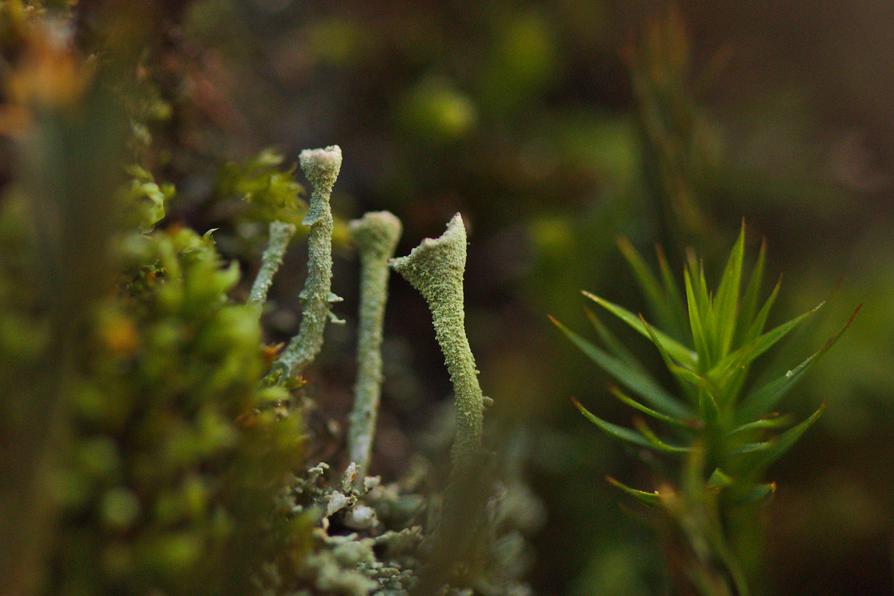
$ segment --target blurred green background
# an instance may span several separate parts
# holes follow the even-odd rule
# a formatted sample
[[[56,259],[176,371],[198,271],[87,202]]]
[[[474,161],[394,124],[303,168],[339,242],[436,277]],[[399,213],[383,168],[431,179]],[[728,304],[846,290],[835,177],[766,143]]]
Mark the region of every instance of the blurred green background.
[[[797,363],[844,322],[857,303],[865,307],[843,340],[788,400],[791,409],[805,414],[826,400],[829,412],[770,474],[780,488],[766,510],[769,588],[775,594],[891,594],[894,496],[894,312],[889,305],[894,294],[894,70],[894,5],[884,0],[713,2],[584,1],[474,3],[426,0],[304,2],[293,0],[203,0],[153,3],[149,19],[154,88],[162,113],[148,116],[154,141],[145,158],[157,179],[177,184],[178,196],[168,215],[201,231],[232,224],[231,213],[218,199],[221,162],[244,162],[273,145],[292,161],[300,148],[339,143],[346,158],[333,202],[337,216],[354,217],[369,209],[390,209],[405,221],[402,254],[425,236],[437,235],[453,212],[462,211],[470,231],[466,321],[485,392],[496,400],[494,425],[524,437],[527,474],[547,509],[547,522],[532,543],[537,555],[531,582],[540,594],[651,594],[662,590],[662,559],[648,528],[621,510],[623,499],[602,480],[606,473],[648,487],[640,465],[584,421],[568,403],[572,395],[616,420],[623,410],[607,396],[606,379],[548,325],[547,312],[583,330],[581,288],[633,307],[645,306],[614,242],[624,234],[645,252],[662,242],[678,271],[684,246],[696,246],[715,269],[745,217],[751,248],[767,238],[770,273],[785,273],[779,321],[828,298],[823,315],[767,368]],[[395,283],[388,314],[383,428],[374,466],[387,475],[401,471],[411,450],[401,432],[422,427],[432,403],[448,397],[449,385],[424,306],[405,284]],[[301,254],[289,258],[274,298],[289,305],[303,277]],[[356,265],[343,248],[335,268],[335,290],[349,297],[355,294]],[[348,352],[328,356],[323,368],[336,386],[352,362]],[[228,257],[247,256],[239,237],[220,233],[219,244]],[[296,325],[288,310],[268,325],[286,338]],[[93,4],[82,0],[77,21],[89,39]],[[330,341],[350,344],[350,335],[335,331]],[[11,176],[9,162],[2,162],[0,184]]]

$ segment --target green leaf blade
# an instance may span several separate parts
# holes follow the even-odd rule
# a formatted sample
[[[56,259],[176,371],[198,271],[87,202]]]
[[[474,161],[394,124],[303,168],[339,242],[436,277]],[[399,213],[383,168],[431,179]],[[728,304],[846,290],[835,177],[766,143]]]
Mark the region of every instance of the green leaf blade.
[[[617,425],[604,420],[591,412],[578,401],[572,398],[572,403],[587,420],[611,437],[646,448],[653,448],[653,445],[644,437],[638,433],[628,428]]]
[[[684,418],[691,416],[691,411],[679,401],[668,393],[659,385],[644,371],[632,368],[621,360],[612,356],[565,326],[553,317],[549,317],[552,322],[574,345],[618,382],[649,402],[653,406],[669,415]]]
[[[633,368],[638,370],[642,370],[642,366],[636,358],[610,330],[595,313],[590,308],[584,308],[584,313],[604,344],[611,352],[615,356]]]
[[[831,349],[852,324],[861,309],[862,304],[853,311],[845,325],[834,335],[828,339],[819,350],[775,380],[771,381],[748,394],[742,401],[737,413],[737,418],[740,422],[758,417],[771,410],[800,380],[803,376],[821,356]]]
[[[658,244],[656,251],[664,292],[667,298],[674,316],[674,322],[673,326],[668,328],[674,332],[677,337],[684,337],[688,327],[686,323],[686,308],[685,308],[682,295],[675,281],[667,260],[666,256],[662,247]]]
[[[729,432],[727,436],[732,436],[763,430],[779,428],[790,424],[791,416],[774,416],[776,417],[763,418],[742,424]]]
[[[625,484],[610,476],[606,476],[606,480],[609,484],[630,496],[643,503],[650,506],[661,506],[661,498],[658,491],[650,492],[633,488]]]
[[[673,325],[674,317],[663,288],[654,274],[641,255],[627,237],[622,236],[617,239],[617,246],[630,267],[645,297],[651,312],[663,327],[669,328]]]
[[[684,271],[684,283],[687,301],[688,317],[693,341],[699,360],[704,366],[708,366],[711,362],[705,330],[702,321],[702,313],[697,295],[693,286],[692,278],[688,271]]]
[[[657,436],[641,417],[634,418],[634,425],[641,435],[656,449],[669,453],[686,453],[691,451],[690,447],[672,444],[665,441]]]
[[[611,423],[597,416],[587,409],[577,399],[572,399],[572,402],[582,415],[591,423],[611,437],[636,445],[669,453],[681,453],[689,450],[686,448],[670,445],[658,439],[653,434],[646,436],[626,427]]]
[[[768,483],[755,484],[752,488],[734,500],[737,504],[744,505],[761,502],[771,497],[777,491],[777,486],[775,482]]]
[[[650,338],[650,334],[644,327],[640,319],[631,312],[615,304],[587,291],[582,291],[583,295],[614,315],[646,338]],[[688,365],[695,366],[698,360],[698,356],[688,348],[659,330],[655,330],[656,335],[660,338],[670,354],[677,360]]]
[[[657,420],[664,422],[673,426],[690,429],[698,428],[699,422],[695,419],[683,419],[667,415],[651,408],[633,399],[616,386],[611,386],[609,389],[610,393],[620,401],[626,405]]]
[[[768,447],[756,450],[752,453],[743,452],[747,458],[746,465],[748,469],[760,471],[766,468],[786,453],[823,414],[827,408],[824,403],[810,416],[802,422],[782,433],[767,443]]]
[[[771,293],[758,312],[743,335],[742,344],[747,343],[760,335],[764,329],[770,313],[774,305],[780,290],[782,281],[781,275]]]
[[[738,238],[732,250],[723,273],[718,287],[715,304],[716,329],[717,337],[714,351],[720,358],[728,353],[735,334],[743,265],[744,261],[745,225],[743,221]]]
[[[746,333],[754,320],[755,315],[757,311],[759,296],[763,281],[764,273],[766,265],[766,256],[767,246],[766,241],[762,241],[757,260],[753,268],[741,301],[738,323],[737,339],[741,342],[747,341]]]
[[[781,340],[810,316],[816,313],[824,304],[823,302],[807,312],[787,322],[780,325],[749,342],[730,354],[715,366],[708,374],[713,378],[719,378],[732,369],[747,366]]]

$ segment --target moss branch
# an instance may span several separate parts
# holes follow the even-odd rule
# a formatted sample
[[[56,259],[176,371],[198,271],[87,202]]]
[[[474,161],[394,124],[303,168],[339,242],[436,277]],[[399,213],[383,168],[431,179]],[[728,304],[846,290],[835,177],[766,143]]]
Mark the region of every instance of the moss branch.
[[[296,230],[294,225],[279,221],[270,222],[268,244],[262,256],[262,262],[251,289],[248,300],[248,304],[255,304],[261,307],[266,303],[267,297],[275,275],[282,264],[284,254]]]
[[[349,230],[352,238],[358,249],[361,263],[361,279],[357,360],[357,374],[354,405],[351,413],[348,440],[349,457],[358,467],[357,478],[362,481],[368,470],[375,430],[383,377],[381,349],[389,273],[388,262],[393,255],[402,230],[401,221],[389,211],[367,213],[360,219],[350,222]]]
[[[330,207],[330,197],[342,163],[341,149],[336,145],[322,149],[304,150],[299,157],[300,165],[312,187],[309,208],[302,223],[310,228],[308,235],[308,270],[304,288],[299,297],[303,304],[302,319],[298,334],[294,336],[277,361],[277,365],[285,370],[285,378],[300,374],[316,357],[322,348],[325,325],[330,318],[337,322],[330,309],[330,304],[341,299],[331,293],[332,263],[332,242],[333,220]]]

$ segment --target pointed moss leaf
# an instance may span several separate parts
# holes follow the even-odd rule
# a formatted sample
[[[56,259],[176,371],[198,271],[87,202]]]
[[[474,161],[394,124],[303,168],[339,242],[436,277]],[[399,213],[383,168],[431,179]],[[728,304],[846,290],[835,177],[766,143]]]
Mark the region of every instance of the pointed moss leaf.
[[[809,311],[791,320],[776,327],[770,331],[754,339],[727,356],[710,371],[710,376],[716,379],[721,377],[729,371],[733,369],[748,365],[782,339],[807,318],[819,310],[825,303],[821,303]]]
[[[804,421],[782,433],[769,442],[769,447],[757,450],[754,453],[747,456],[749,458],[746,463],[746,467],[750,469],[757,470],[765,468],[774,462],[792,447],[800,438],[820,417],[824,412],[826,408],[825,403],[820,408]]]
[[[606,481],[614,487],[631,496],[644,504],[652,506],[659,506],[661,502],[658,491],[650,492],[634,489],[610,476],[606,476]]]
[[[754,318],[757,308],[764,272],[766,260],[766,242],[762,241],[757,260],[753,268],[741,301],[738,318],[739,322],[737,334],[737,338],[741,341],[746,341],[745,335]]]
[[[803,375],[817,359],[821,352],[816,352],[810,356],[794,368],[789,370],[785,374],[754,391],[744,398],[737,412],[737,418],[742,421],[759,416],[775,407],[778,403],[799,381]]]
[[[736,326],[736,316],[741,285],[742,270],[744,258],[745,226],[743,222],[739,236],[732,250],[718,287],[715,306],[717,341],[715,352],[721,356],[727,353],[734,337]]]
[[[780,276],[771,293],[745,331],[742,340],[743,343],[747,343],[760,335],[763,331],[770,313],[781,288],[782,276]]]
[[[810,356],[794,368],[788,371],[783,375],[754,391],[743,399],[737,413],[737,418],[741,421],[748,420],[761,415],[773,408],[801,378],[817,360],[831,348],[851,325],[860,310],[861,306],[857,306],[844,326],[834,335],[827,340],[820,350]]]
[[[708,288],[705,273],[704,262],[700,259],[698,266],[697,290],[702,304],[703,311],[707,314],[710,306],[713,301],[713,297]]]
[[[704,328],[702,322],[702,314],[700,310],[699,300],[692,282],[692,278],[688,271],[684,271],[684,282],[687,301],[688,317],[693,341],[699,360],[703,363],[703,367],[710,365],[711,360]]]
[[[694,396],[695,394],[694,388],[704,386],[705,379],[696,372],[676,363],[670,355],[662,343],[653,327],[640,315],[640,319],[643,326],[646,330],[649,338],[658,350],[667,368],[677,379],[687,392]]]
[[[687,329],[686,318],[686,310],[684,306],[681,293],[675,281],[664,252],[660,245],[656,247],[656,252],[659,264],[659,268],[664,289],[664,294],[670,305],[674,318],[674,322],[673,326],[668,328],[678,337],[684,337]]]
[[[597,333],[604,344],[612,353],[631,367],[642,371],[642,366],[635,357],[598,317],[590,308],[584,308],[585,315]]]
[[[791,416],[775,416],[777,417],[764,418],[743,424],[735,428],[729,432],[729,436],[762,430],[778,428],[789,425],[791,421]]]
[[[671,453],[682,453],[689,452],[691,449],[685,446],[676,445],[668,443],[657,436],[642,418],[638,417],[634,419],[634,424],[638,430],[655,449]]]
[[[619,387],[613,386],[610,389],[611,394],[624,404],[657,420],[659,420],[674,426],[693,429],[698,427],[698,421],[694,419],[682,419],[664,414],[638,402],[626,394]]]
[[[629,311],[619,306],[589,292],[583,291],[583,295],[589,299],[595,302],[613,314],[645,337],[649,338],[649,334],[638,317]],[[687,348],[672,338],[660,331],[655,330],[655,332],[668,351],[674,358],[680,362],[690,366],[695,366],[697,362],[697,355]]]
[[[578,400],[572,399],[574,405],[586,419],[610,436],[642,447],[652,448],[653,446],[646,438],[631,429],[610,423],[598,417],[585,408]]]
[[[647,300],[650,310],[662,326],[669,329],[673,324],[674,317],[661,285],[641,255],[626,237],[620,237],[617,241],[617,245],[633,272]]]
[[[619,382],[654,406],[669,415],[681,417],[687,417],[690,413],[686,407],[668,393],[645,372],[631,367],[620,359],[614,357],[569,329],[553,317],[550,317],[551,322],[578,348],[605,371]]]
[[[699,274],[702,270],[699,259],[698,259],[694,250],[690,246],[686,251],[686,267],[684,270],[684,275],[688,273],[692,281],[692,286],[695,291],[694,296],[696,300],[696,308],[700,311],[707,308],[708,299],[706,286],[699,281],[705,279]]]

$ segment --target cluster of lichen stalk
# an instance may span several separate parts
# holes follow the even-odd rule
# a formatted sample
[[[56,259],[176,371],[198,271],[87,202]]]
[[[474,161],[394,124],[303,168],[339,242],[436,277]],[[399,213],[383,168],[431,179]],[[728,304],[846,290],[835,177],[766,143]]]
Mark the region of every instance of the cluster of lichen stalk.
[[[287,378],[298,375],[311,364],[322,349],[326,324],[329,320],[340,322],[331,312],[330,305],[342,299],[331,292],[332,266],[332,243],[333,219],[330,204],[331,194],[342,164],[342,154],[339,146],[331,146],[321,149],[305,150],[300,153],[299,160],[303,172],[311,183],[312,189],[309,206],[302,223],[309,228],[307,244],[308,256],[306,281],[299,298],[303,305],[302,318],[298,333],[293,337],[276,362]]]
[[[381,348],[386,307],[389,270],[393,268],[420,292],[430,308],[436,338],[441,348],[455,393],[456,433],[451,453],[451,470],[444,509],[446,516],[461,509],[455,502],[456,487],[481,459],[484,399],[477,377],[478,373],[466,334],[464,320],[464,278],[467,240],[462,218],[458,213],[448,222],[446,231],[438,238],[424,240],[405,257],[392,258],[402,231],[401,221],[389,211],[368,213],[349,224],[350,234],[359,254],[361,271],[355,400],[348,433],[348,453],[360,479],[368,472],[383,379]],[[331,311],[331,304],[342,300],[331,292],[333,219],[330,204],[331,195],[342,163],[341,149],[336,145],[327,148],[302,151],[299,158],[300,165],[312,188],[309,205],[303,224],[309,227],[307,277],[299,298],[303,307],[299,330],[275,362],[268,382],[282,383],[303,373],[321,351],[327,322],[340,322]],[[270,239],[248,301],[261,307],[295,229],[289,224],[275,222],[270,225]]]
[[[348,452],[350,460],[358,466],[358,479],[362,479],[368,471],[383,380],[381,350],[389,273],[388,263],[396,248],[402,229],[401,221],[388,211],[367,213],[362,218],[352,221],[349,226],[351,237],[358,250],[361,266],[359,322],[357,348],[357,372],[354,407],[351,413],[348,440]]]

